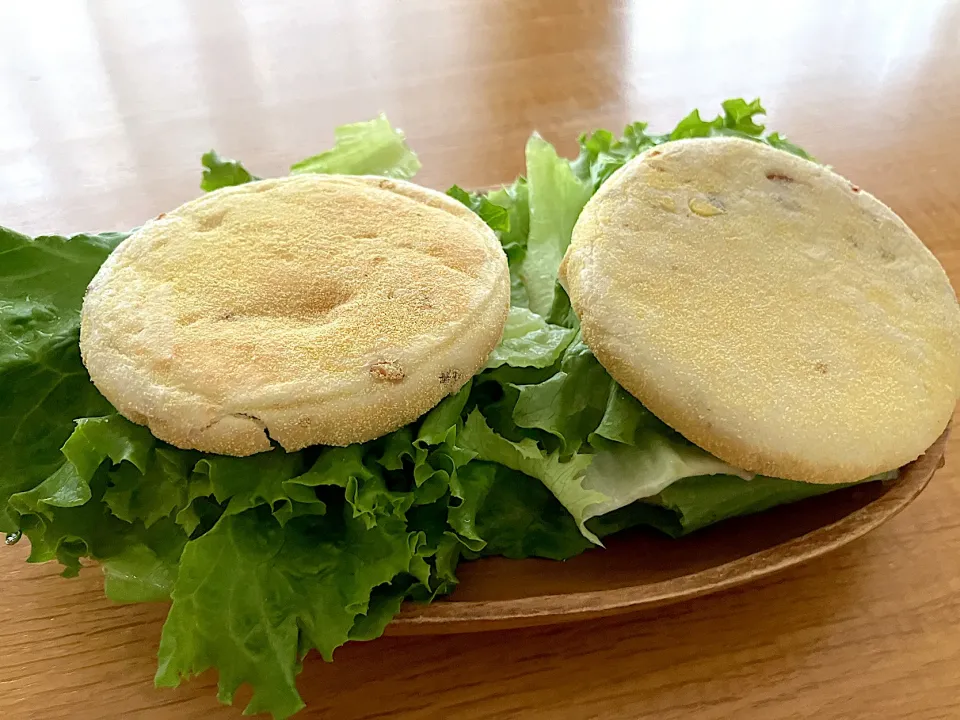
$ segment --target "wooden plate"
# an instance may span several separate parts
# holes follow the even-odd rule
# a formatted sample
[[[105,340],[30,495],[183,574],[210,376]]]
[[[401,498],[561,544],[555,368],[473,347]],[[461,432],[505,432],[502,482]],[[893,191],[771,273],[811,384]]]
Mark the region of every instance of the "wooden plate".
[[[898,513],[916,498],[942,464],[949,427],[922,457],[905,467],[896,481],[849,488],[747,517],[730,520],[676,541],[641,529],[610,538],[606,549],[591,550],[569,561],[486,559],[459,566],[461,584],[450,598],[427,605],[407,604],[387,630],[388,634],[418,634],[468,632],[564,622],[650,608],[709,594],[759,579],[823,555],[861,537]]]

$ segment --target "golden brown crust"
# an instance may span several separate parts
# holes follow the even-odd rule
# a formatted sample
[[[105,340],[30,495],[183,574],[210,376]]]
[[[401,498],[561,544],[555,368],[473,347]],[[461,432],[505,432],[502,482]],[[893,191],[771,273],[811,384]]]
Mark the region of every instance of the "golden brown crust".
[[[89,287],[83,310],[80,347],[94,383],[120,412],[176,446],[241,456],[269,449],[271,438],[290,451],[313,444],[344,445],[371,439],[414,420],[477,373],[501,335],[509,304],[509,279],[505,256],[493,232],[466,207],[442,194],[407,182],[375,177],[302,175],[219,190],[190,202],[139,229],[111,255]]]
[[[809,482],[834,483],[853,481],[904,465],[922,453],[942,432],[953,412],[960,386],[960,310],[946,274],[934,257],[897,215],[872,196],[830,170],[758,143],[737,139],[683,140],[648,152],[628,164],[598,192],[583,211],[559,274],[581,319],[584,339],[614,378],[673,428],[725,461],[753,472]]]

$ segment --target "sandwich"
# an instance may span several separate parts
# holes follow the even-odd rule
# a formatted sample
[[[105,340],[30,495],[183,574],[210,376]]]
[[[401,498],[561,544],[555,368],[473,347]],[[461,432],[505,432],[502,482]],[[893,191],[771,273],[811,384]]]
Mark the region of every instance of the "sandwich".
[[[960,391],[960,308],[941,265],[893,211],[757,121],[759,101],[728,100],[715,120],[691,112],[671,133],[653,134],[636,122],[619,138],[603,130],[580,137],[580,156],[568,161],[538,134],[526,146],[526,174],[492,191],[428,190],[411,182],[420,162],[384,117],[338,129],[334,148],[293,165],[289,177],[264,180],[214,151],[203,156],[202,196],[124,233],[34,238],[0,228],[0,525],[11,543],[26,535],[33,563],[57,559],[72,576],[90,559],[103,570],[107,595],[117,602],[170,601],[159,649],[156,684],[166,687],[215,666],[221,700],[230,703],[241,684],[253,688],[248,710],[285,718],[302,708],[295,675],[312,649],[328,660],[342,643],[378,637],[405,601],[429,602],[455,590],[458,563],[490,555],[563,559],[601,547],[605,536],[636,526],[678,537],[716,522],[864,482],[891,480],[945,431]]]

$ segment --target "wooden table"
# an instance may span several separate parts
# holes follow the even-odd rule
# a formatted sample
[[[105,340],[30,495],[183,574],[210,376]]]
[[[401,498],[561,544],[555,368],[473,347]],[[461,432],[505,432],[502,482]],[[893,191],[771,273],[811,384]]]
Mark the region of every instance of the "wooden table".
[[[283,174],[288,163],[330,145],[333,126],[386,111],[421,155],[423,184],[481,186],[513,178],[521,169],[524,139],[535,128],[570,153],[578,131],[644,119],[664,129],[695,106],[712,113],[724,97],[760,95],[771,112],[770,123],[897,209],[960,283],[960,2],[800,2],[779,4],[452,1],[252,2],[118,2],[2,3],[0,16],[0,223],[33,233],[129,228],[198,194],[199,154],[213,146],[263,175]],[[914,505],[882,529],[830,557],[757,585],[637,617],[483,635],[387,639],[345,647],[331,666],[311,657],[299,683],[309,706],[303,718],[557,718],[756,719],[959,718],[960,710],[960,433],[955,433],[948,465]],[[0,718],[238,718],[241,711],[218,706],[210,674],[175,691],[153,690],[152,678],[164,606],[114,607],[102,597],[100,573],[90,569],[78,580],[59,579],[53,566],[27,566],[24,545],[0,550]]]

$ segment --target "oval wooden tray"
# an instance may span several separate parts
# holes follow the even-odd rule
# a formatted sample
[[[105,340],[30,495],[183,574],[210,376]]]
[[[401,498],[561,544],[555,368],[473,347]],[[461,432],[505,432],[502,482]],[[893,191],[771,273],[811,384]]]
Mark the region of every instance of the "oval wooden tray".
[[[388,634],[456,633],[564,622],[650,608],[705,595],[763,578],[825,554],[859,538],[897,514],[917,497],[943,462],[949,427],[922,457],[905,467],[896,481],[849,488],[754,515],[727,521],[676,541],[639,528],[610,538],[606,549],[593,549],[569,561],[486,559],[461,565],[458,573],[462,582],[450,598],[427,605],[408,603],[387,630]]]

